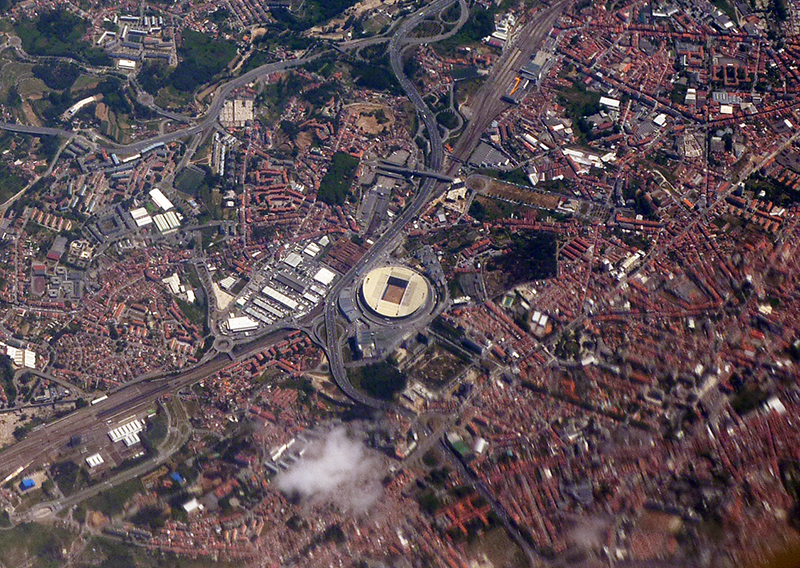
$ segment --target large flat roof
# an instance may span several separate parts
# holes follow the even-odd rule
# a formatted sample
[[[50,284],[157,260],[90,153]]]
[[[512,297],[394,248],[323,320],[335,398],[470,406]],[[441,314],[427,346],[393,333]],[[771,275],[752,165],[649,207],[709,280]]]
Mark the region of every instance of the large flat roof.
[[[167,211],[173,208],[173,205],[169,199],[165,196],[161,190],[157,188],[153,188],[149,193],[150,197],[156,205],[165,211]]]
[[[241,316],[239,317],[230,317],[228,320],[228,326],[231,332],[237,332],[253,330],[258,328],[258,323],[252,319],[246,316]]]
[[[406,267],[395,266],[379,268],[368,273],[362,284],[362,293],[365,301],[370,309],[382,316],[390,318],[402,318],[412,314],[425,304],[429,293],[429,286],[425,278],[416,272]]]

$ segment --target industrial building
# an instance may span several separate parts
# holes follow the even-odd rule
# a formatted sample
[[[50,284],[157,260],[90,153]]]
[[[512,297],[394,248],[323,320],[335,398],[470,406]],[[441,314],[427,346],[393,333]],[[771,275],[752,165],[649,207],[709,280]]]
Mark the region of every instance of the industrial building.
[[[231,317],[227,320],[227,324],[230,331],[234,333],[240,332],[251,331],[257,329],[258,323],[249,317],[245,316],[238,317]]]
[[[318,305],[327,294],[330,286],[336,278],[336,273],[321,265],[316,258],[327,244],[324,238],[316,242],[299,243],[286,252],[284,257],[261,268],[235,302],[235,306],[243,312],[240,317],[232,317],[228,320],[227,329],[231,332],[250,331],[262,326],[269,326],[290,317],[300,317]],[[220,285],[226,287],[222,284],[233,286],[235,279],[226,282],[221,280]]]
[[[143,420],[136,419],[108,432],[109,437],[114,444],[122,440],[126,446],[131,446],[140,442],[139,434],[143,431],[145,426]]]

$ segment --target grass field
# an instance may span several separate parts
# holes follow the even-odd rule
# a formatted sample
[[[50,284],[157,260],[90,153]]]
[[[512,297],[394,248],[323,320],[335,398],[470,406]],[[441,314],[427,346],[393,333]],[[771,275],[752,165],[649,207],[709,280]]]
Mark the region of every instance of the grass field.
[[[67,548],[72,538],[72,534],[61,528],[51,527],[33,523],[19,525],[13,529],[0,531],[0,562],[5,566],[24,566],[31,562],[38,568],[56,568],[63,564],[62,549]]]
[[[134,479],[105,491],[89,499],[85,502],[86,508],[100,512],[107,516],[113,516],[122,512],[126,502],[138,492],[142,491],[143,487],[140,480]]]
[[[0,88],[3,98],[7,97],[8,90],[20,80],[20,78],[27,76],[32,78],[32,71],[33,65],[31,64],[16,62],[12,62],[3,66],[0,75]],[[5,63],[9,60],[5,58],[0,58],[0,65]]]
[[[21,97],[41,96],[49,90],[42,80],[34,77],[25,77],[18,82],[18,91]]]
[[[82,75],[77,78],[69,90],[74,93],[84,90],[90,89],[95,87],[99,84],[100,80],[96,77],[89,75]]]
[[[157,448],[166,438],[168,431],[168,421],[166,413],[160,408],[158,413],[155,417],[151,419],[145,435],[147,439],[154,448]]]
[[[174,183],[175,187],[180,191],[188,195],[195,195],[200,186],[203,182],[205,178],[205,174],[203,171],[196,168],[186,168],[177,175]]]
[[[171,86],[160,88],[158,95],[155,99],[156,104],[166,109],[178,109],[183,107],[191,102],[191,95],[188,93],[180,93]]]

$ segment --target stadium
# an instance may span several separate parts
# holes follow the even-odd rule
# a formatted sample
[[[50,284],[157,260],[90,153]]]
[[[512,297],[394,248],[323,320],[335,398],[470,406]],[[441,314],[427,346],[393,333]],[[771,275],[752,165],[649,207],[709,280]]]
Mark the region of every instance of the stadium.
[[[361,284],[361,294],[365,303],[370,310],[381,316],[393,319],[404,318],[412,315],[425,305],[430,293],[429,284],[425,278],[409,268],[395,266],[375,269],[368,273]]]

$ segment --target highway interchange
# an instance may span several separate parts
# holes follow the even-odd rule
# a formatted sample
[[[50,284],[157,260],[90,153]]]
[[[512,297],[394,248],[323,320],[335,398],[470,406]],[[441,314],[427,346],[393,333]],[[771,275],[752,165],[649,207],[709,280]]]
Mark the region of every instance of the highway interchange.
[[[407,17],[388,40],[391,67],[425,127],[429,139],[428,170],[448,176],[454,175],[476,146],[485,128],[508,104],[500,100],[510,82],[539,46],[568,1],[560,0],[545,8],[512,40],[475,99],[479,102],[473,107],[471,120],[457,145],[451,163],[445,163],[443,143],[435,117],[412,82],[403,72],[402,53],[407,45],[430,42],[448,37],[466,22],[467,8],[465,0],[437,0]],[[235,354],[210,353],[201,363],[184,372],[142,377],[112,392],[102,403],[80,409],[61,419],[30,432],[26,438],[0,452],[0,480],[21,469],[49,462],[77,433],[86,440],[107,443],[108,430],[132,416],[140,415],[160,397],[191,385],[219,371],[236,359],[243,359],[285,338],[287,331],[283,329],[250,339],[248,344],[239,345]],[[341,292],[352,286],[368,271],[384,259],[396,245],[404,230],[446,184],[426,176],[412,201],[358,262],[337,281],[326,298],[323,310],[314,311],[303,321],[286,328],[311,330],[311,337],[324,349],[334,381],[348,397],[361,404],[380,411],[389,410],[389,403],[371,398],[350,384],[342,360],[342,337],[337,324],[338,299]],[[207,111],[201,118],[183,117],[189,125],[176,131],[126,145],[103,142],[110,151],[134,153],[158,142],[168,142],[206,132],[215,127],[225,100],[234,90],[266,75],[303,65],[328,53],[321,52],[311,56],[264,65],[218,87]],[[409,34],[428,16],[438,14],[456,2],[461,5],[461,15],[453,30],[430,38],[408,38]],[[0,129],[36,135],[76,136],[72,131],[0,122]],[[358,48],[374,43],[385,42],[387,37],[340,44],[339,50]],[[74,503],[65,501],[52,505],[56,509]],[[157,459],[144,465],[151,468]],[[114,483],[125,481],[115,478]]]
[[[430,199],[437,182],[431,178],[426,178],[411,204],[374,243],[365,255],[333,286],[325,300],[324,323],[325,334],[323,345],[334,381],[353,400],[375,409],[384,410],[390,406],[387,402],[375,399],[354,388],[349,382],[343,363],[340,339],[336,329],[336,315],[339,295],[346,288],[350,286],[364,274],[386,253],[409,222],[415,218]],[[402,49],[404,41],[408,35],[428,14],[439,12],[452,4],[457,0],[438,0],[432,4],[415,13],[402,23],[390,41],[389,48],[391,67],[405,92],[414,105],[427,130],[430,144],[429,170],[437,171],[441,168],[443,157],[443,146],[436,121],[434,116],[409,78],[404,75],[402,63]]]
[[[274,73],[304,65],[317,59],[327,52],[323,51],[306,57],[281,61],[263,65],[244,74],[224,84],[217,89],[212,102],[204,115],[195,119],[191,117],[182,117],[184,121],[193,122],[195,124],[174,131],[124,145],[102,140],[98,144],[116,152],[128,154],[134,154],[154,144],[171,142],[179,139],[186,138],[205,131],[214,126],[218,119],[225,101],[233,91],[258,79]],[[73,131],[62,129],[32,126],[5,122],[0,122],[0,129],[35,135],[58,135],[70,138],[77,134]]]

